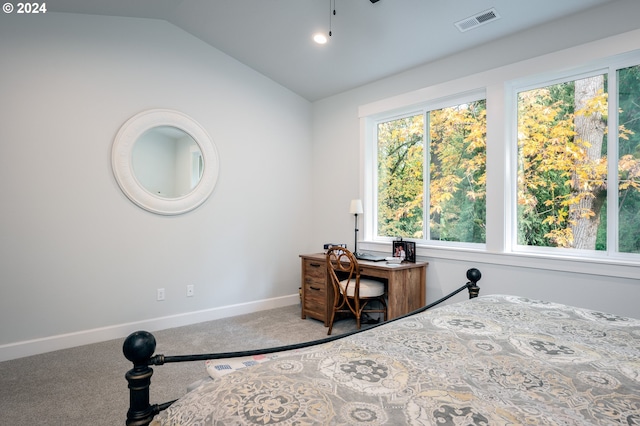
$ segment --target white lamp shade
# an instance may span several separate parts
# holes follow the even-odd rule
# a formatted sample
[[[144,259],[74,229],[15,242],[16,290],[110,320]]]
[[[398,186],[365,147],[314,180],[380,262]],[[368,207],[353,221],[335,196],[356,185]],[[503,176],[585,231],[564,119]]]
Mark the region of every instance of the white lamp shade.
[[[362,201],[359,199],[353,199],[355,200],[351,200],[350,208],[349,212],[352,214],[362,214],[363,212],[363,208]]]

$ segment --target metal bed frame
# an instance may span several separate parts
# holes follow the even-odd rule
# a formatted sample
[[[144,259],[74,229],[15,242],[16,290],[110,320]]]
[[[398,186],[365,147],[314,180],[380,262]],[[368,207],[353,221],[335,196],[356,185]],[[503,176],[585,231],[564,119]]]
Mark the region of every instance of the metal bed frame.
[[[153,373],[152,365],[160,366],[166,363],[200,361],[251,356],[304,348],[333,341],[377,327],[381,325],[425,311],[443,302],[467,288],[469,295],[469,299],[476,298],[480,290],[476,283],[482,278],[479,270],[473,267],[467,271],[466,276],[469,281],[456,290],[434,302],[405,315],[359,330],[312,341],[289,345],[248,351],[174,356],[154,355],[156,344],[156,339],[152,334],[146,331],[137,331],[129,335],[125,340],[123,346],[123,352],[126,358],[133,363],[133,368],[126,373],[125,377],[128,383],[130,401],[126,419],[126,426],[148,426],[156,415],[170,406],[175,400],[160,404],[150,404],[149,399],[151,380]]]

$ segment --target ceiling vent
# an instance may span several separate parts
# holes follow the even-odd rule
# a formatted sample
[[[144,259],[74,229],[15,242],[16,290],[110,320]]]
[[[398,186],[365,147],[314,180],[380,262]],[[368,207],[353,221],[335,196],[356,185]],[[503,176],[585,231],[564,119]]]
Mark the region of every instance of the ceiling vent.
[[[500,18],[500,16],[494,7],[490,9],[485,11],[484,11],[462,20],[455,23],[455,27],[456,26],[460,32],[465,32],[472,29],[480,26],[494,21]]]

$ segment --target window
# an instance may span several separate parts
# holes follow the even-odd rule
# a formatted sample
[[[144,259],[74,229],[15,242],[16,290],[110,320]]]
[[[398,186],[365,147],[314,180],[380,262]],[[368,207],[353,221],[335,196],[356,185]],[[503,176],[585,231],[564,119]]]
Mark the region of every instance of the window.
[[[640,253],[640,102],[640,65],[617,70],[618,122],[618,207],[618,250],[623,253]]]
[[[424,133],[425,114],[421,113],[379,123],[377,127],[378,168],[377,203],[378,210],[377,217],[377,232],[379,236],[390,237],[405,237],[422,239],[424,234],[423,226],[424,218],[423,211],[424,199],[424,153],[425,137]]]
[[[640,253],[640,106],[637,101],[640,97],[640,65],[610,71],[593,73],[568,80],[517,90],[517,195],[516,220],[517,246],[530,248],[537,247],[621,253]],[[609,116],[609,111],[618,111],[614,117]],[[611,158],[618,159],[609,165]]]
[[[584,61],[590,64],[571,69],[570,57],[563,63],[559,72],[552,70],[553,62],[541,60],[540,67],[548,69],[545,74],[521,78],[521,64],[487,73],[487,88],[478,89],[486,76],[480,74],[361,106],[359,112],[366,142],[363,152],[365,215],[365,236],[372,247],[400,237],[417,242],[418,253],[457,259],[468,255],[476,259],[548,268],[553,258],[553,267],[562,270],[588,270],[593,273],[627,277],[640,261],[640,66],[640,49],[600,60],[589,53]],[[568,258],[581,262],[562,262]]]
[[[486,157],[486,101],[475,96],[431,108],[426,107],[414,112],[391,118],[383,117],[376,121],[375,135],[377,176],[375,197],[376,237],[391,238],[399,237],[427,241],[442,241],[458,243],[486,243],[485,167]]]

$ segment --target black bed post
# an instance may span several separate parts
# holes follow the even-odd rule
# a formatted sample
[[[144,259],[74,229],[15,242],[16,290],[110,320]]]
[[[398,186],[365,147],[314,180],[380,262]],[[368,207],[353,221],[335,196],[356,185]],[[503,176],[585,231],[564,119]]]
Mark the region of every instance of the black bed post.
[[[123,345],[123,352],[126,358],[133,363],[134,368],[128,371],[125,376],[130,390],[130,401],[126,424],[128,426],[145,426],[149,425],[158,411],[156,407],[151,406],[149,402],[149,390],[153,369],[149,367],[150,360],[156,348],[156,341],[154,337],[151,333],[144,331],[138,331],[129,335],[126,339]]]
[[[469,299],[478,297],[480,289],[477,285],[477,283],[481,278],[481,273],[477,268],[472,268],[467,271],[466,275],[469,281],[467,284],[469,295]]]

